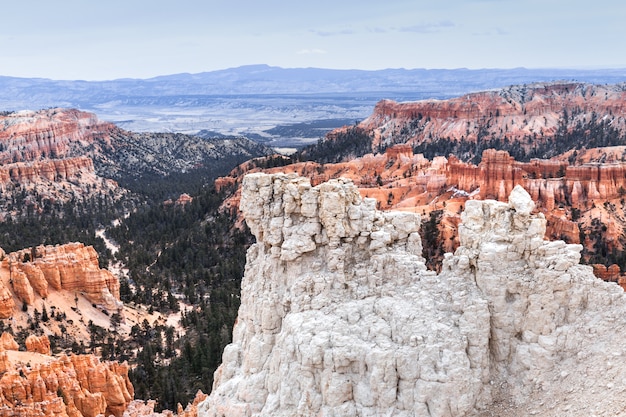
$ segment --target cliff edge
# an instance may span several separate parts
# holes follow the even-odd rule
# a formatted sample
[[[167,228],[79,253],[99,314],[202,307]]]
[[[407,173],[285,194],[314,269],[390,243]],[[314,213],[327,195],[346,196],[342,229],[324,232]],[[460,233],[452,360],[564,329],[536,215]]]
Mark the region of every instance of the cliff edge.
[[[454,254],[447,254],[440,275],[426,269],[419,234],[420,216],[409,213],[376,211],[375,199],[362,199],[352,181],[339,179],[313,187],[305,178],[282,174],[252,174],[244,177],[240,207],[257,242],[249,249],[238,319],[233,332],[233,342],[224,349],[222,366],[216,371],[213,392],[199,407],[199,416],[436,416],[617,415],[626,410],[620,398],[626,390],[626,368],[623,364],[624,349],[620,336],[626,322],[626,298],[622,289],[594,278],[591,267],[579,265],[581,246],[543,240],[546,224],[543,215],[532,215],[534,204],[526,191],[515,186],[507,202],[470,200],[466,204],[459,229],[460,246]]]

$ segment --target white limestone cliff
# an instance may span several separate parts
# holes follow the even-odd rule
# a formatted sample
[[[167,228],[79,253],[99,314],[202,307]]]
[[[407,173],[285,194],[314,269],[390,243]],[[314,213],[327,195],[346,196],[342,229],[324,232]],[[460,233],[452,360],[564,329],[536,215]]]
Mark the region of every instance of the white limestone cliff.
[[[407,213],[375,211],[375,200],[362,198],[350,180],[334,180],[312,188],[307,179],[281,174],[250,174],[244,179],[240,207],[257,242],[249,249],[238,319],[233,332],[233,342],[224,349],[222,366],[216,371],[213,392],[199,407],[199,416],[392,416],[563,415],[619,415],[620,396],[626,389],[626,367],[621,364],[624,350],[616,334],[625,335],[626,299],[619,287],[596,280],[589,267],[578,265],[581,246],[542,240],[546,223],[542,216],[532,215],[533,202],[523,188],[514,189],[508,204],[494,201],[467,201],[460,234],[461,245],[455,254],[447,254],[440,275],[426,269],[421,255],[420,216]]]

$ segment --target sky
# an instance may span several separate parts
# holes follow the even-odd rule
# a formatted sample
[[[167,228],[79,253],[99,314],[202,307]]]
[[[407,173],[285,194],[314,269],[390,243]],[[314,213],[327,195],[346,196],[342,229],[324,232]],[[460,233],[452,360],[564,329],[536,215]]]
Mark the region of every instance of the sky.
[[[626,2],[621,0],[231,0],[22,0],[3,3],[0,27],[0,76],[37,77],[65,80],[107,80],[121,78],[148,78],[160,75],[203,72],[255,64],[265,64],[287,68],[315,67],[319,68],[372,70],[390,68],[551,68],[626,68]]]

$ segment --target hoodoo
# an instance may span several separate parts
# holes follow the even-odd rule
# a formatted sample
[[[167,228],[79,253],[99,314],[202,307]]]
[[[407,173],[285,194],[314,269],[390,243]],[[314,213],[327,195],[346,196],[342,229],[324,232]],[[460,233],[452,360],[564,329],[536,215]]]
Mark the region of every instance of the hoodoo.
[[[376,211],[374,199],[362,199],[352,181],[339,179],[312,187],[307,179],[283,174],[251,174],[244,178],[240,207],[257,242],[249,249],[238,319],[233,332],[233,342],[224,349],[222,366],[216,372],[213,392],[199,407],[200,416],[449,416],[510,415],[617,415],[624,410],[622,396],[626,389],[625,352],[620,334],[626,333],[626,298],[622,289],[594,278],[591,267],[579,265],[581,246],[543,240],[546,222],[542,215],[531,214],[535,203],[519,185],[512,190],[508,202],[467,200],[459,231],[461,244],[454,254],[447,254],[440,275],[426,269],[422,255],[417,214]]]

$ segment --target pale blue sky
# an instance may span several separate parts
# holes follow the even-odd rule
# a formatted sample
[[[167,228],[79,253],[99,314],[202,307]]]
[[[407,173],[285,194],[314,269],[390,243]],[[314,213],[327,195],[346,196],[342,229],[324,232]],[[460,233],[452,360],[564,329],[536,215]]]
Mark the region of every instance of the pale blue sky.
[[[129,77],[142,78],[185,72],[194,73],[251,64],[266,64],[288,68],[305,67],[348,69],[416,68],[596,68],[626,68],[626,3],[622,0],[341,0],[106,0],[21,0],[3,3],[0,28],[0,75],[62,79],[100,80]]]

